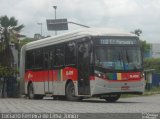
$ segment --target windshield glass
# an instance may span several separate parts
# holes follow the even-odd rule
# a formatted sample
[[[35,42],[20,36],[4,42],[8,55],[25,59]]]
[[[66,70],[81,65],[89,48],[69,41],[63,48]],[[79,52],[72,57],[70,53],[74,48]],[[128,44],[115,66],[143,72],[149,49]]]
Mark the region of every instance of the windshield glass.
[[[141,54],[140,49],[139,47],[121,47],[109,46],[111,47],[105,46],[97,46],[96,50],[95,51],[95,65],[101,67],[112,70],[137,70],[142,68]]]

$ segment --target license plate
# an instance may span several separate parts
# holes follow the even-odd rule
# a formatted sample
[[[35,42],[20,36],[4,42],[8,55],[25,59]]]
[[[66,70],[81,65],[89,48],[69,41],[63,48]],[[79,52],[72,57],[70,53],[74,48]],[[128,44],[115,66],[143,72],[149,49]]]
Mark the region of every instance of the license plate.
[[[123,86],[122,85],[121,90],[129,90],[131,88],[128,86]]]

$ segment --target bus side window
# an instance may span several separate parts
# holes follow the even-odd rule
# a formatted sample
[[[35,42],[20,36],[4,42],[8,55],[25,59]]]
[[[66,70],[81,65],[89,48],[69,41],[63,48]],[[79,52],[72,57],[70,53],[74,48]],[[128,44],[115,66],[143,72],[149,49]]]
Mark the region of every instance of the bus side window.
[[[48,49],[44,49],[43,58],[44,56],[44,69],[48,69],[49,67],[49,50]]]
[[[55,47],[55,59],[54,64],[56,67],[59,66],[63,66],[64,64],[64,46],[60,45],[62,46],[59,46]]]
[[[70,42],[66,44],[65,47],[65,65],[74,65],[75,63],[75,42]]]
[[[43,54],[42,49],[39,49],[35,50],[35,68],[38,69],[42,69],[43,67]]]
[[[84,43],[80,45],[78,50],[79,52],[80,55],[81,53],[81,58],[85,58],[83,59],[88,58],[89,54],[89,45],[85,43]]]
[[[55,51],[53,47],[50,51],[50,55],[49,53],[50,59],[49,57],[50,63],[50,68],[54,68],[52,67],[56,64],[54,63],[55,61],[55,57],[54,59],[55,55],[54,57]]]
[[[27,51],[26,54],[26,63],[25,67],[26,65],[25,69],[33,69],[34,67],[34,62],[35,64],[34,57],[34,51],[33,50],[31,51]]]

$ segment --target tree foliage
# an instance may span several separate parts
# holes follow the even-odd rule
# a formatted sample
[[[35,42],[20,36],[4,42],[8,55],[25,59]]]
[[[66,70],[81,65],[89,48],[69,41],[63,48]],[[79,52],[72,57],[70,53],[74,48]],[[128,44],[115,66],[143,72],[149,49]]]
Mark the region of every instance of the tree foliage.
[[[144,69],[155,69],[155,72],[160,73],[160,58],[146,58],[148,59],[144,59]]]
[[[21,47],[26,44],[30,42],[35,41],[35,39],[33,38],[26,38],[20,41],[20,47]]]
[[[151,47],[149,46],[151,45],[144,40],[140,39],[140,43],[143,51],[145,53],[149,52]],[[130,33],[132,33],[138,36],[138,37],[142,34],[142,30],[140,29],[135,29],[135,30]]]
[[[21,34],[19,34],[20,32],[24,27],[24,25],[18,25],[18,20],[17,20],[13,17],[8,18],[7,16],[3,16],[1,17],[0,18],[0,22],[3,28],[4,26],[5,30],[3,34],[4,36],[4,40],[3,38],[4,42],[3,45],[9,44],[8,45],[10,44],[8,43],[14,43],[12,44],[19,46],[17,45],[19,42],[18,36]],[[18,48],[17,46],[16,48]]]
[[[140,29],[136,29],[136,31],[135,29],[133,33],[137,35],[137,36],[141,36],[139,35],[142,34],[142,30]]]
[[[147,52],[149,52],[151,47],[150,44],[143,40],[140,40],[141,46],[144,53]]]
[[[0,65],[0,77],[4,77],[13,76],[13,75],[18,73],[18,70],[13,68],[8,68],[10,67]]]
[[[5,70],[6,68],[9,72],[10,70],[8,69],[12,69],[14,65],[14,60],[11,47],[12,47],[13,44],[15,46],[17,50],[20,48],[19,45],[19,41],[18,36],[20,32],[24,27],[24,25],[23,24],[19,25],[18,24],[18,20],[17,20],[13,17],[1,16],[0,19],[0,23],[3,28],[4,28],[4,32],[1,34],[0,43],[0,63],[1,69]],[[5,73],[0,73],[3,74]]]

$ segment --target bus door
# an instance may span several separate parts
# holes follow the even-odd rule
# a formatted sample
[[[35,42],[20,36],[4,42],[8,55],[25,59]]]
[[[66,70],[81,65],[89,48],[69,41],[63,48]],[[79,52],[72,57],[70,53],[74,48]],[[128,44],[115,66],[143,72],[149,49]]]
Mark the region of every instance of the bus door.
[[[52,93],[53,91],[53,73],[51,69],[52,65],[52,59],[51,61],[52,55],[52,51],[51,51],[47,49],[46,51],[45,49],[44,56],[44,64],[45,70],[44,74],[45,72],[44,77],[45,75],[44,80],[44,92],[47,93]]]
[[[77,52],[78,56],[77,59],[78,75],[78,94],[81,95],[89,95],[90,93],[90,82],[89,77],[90,71],[89,67],[90,69],[90,55],[89,51],[90,43],[89,41],[85,41],[77,43]]]

